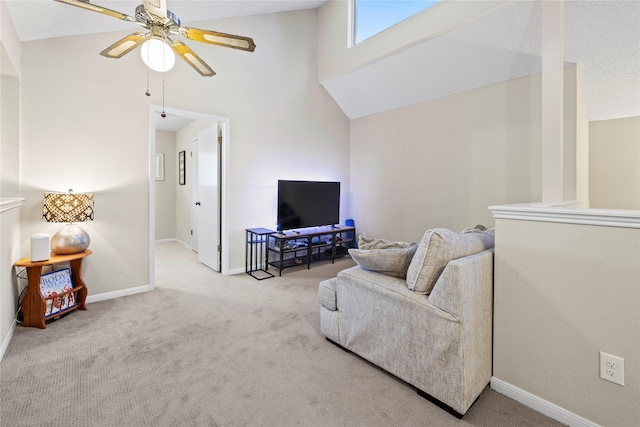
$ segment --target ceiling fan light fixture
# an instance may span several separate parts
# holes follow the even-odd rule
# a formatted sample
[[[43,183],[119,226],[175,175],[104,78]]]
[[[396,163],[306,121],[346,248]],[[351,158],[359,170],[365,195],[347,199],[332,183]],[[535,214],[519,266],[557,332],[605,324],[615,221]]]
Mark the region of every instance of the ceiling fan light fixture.
[[[55,1],[137,24],[148,30],[149,33],[139,32],[133,33],[119,40],[99,53],[104,57],[114,59],[121,58],[141,45],[141,57],[149,69],[162,73],[171,69],[175,63],[175,53],[179,56],[203,77],[210,77],[216,74],[195,52],[184,43],[169,38],[179,35],[187,39],[199,42],[251,52],[255,50],[256,46],[252,38],[196,28],[182,27],[180,20],[175,14],[166,8],[167,0],[142,0],[142,4],[136,7],[134,17],[113,10],[91,4],[90,0],[55,0]]]
[[[175,63],[175,56],[171,47],[163,40],[159,38],[151,37],[141,45],[141,57],[145,64],[151,69],[158,72],[165,72],[171,69]]]

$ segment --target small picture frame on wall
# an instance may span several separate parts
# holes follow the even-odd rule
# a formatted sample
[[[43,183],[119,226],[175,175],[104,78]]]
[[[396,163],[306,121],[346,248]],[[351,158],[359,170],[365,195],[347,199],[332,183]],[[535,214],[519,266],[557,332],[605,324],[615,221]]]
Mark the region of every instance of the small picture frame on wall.
[[[155,180],[158,181],[162,181],[165,179],[164,174],[164,153],[156,153],[155,156]]]
[[[186,170],[185,157],[186,153],[185,151],[181,151],[179,152],[178,161],[178,167],[179,185],[185,185],[186,181],[185,174]]]

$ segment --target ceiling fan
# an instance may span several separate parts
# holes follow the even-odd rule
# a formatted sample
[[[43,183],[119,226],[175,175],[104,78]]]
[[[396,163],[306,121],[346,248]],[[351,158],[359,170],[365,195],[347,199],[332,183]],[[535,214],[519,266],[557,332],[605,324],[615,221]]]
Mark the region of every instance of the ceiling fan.
[[[56,1],[137,24],[148,30],[148,33],[136,32],[125,37],[103,50],[100,54],[108,58],[118,59],[142,44],[142,58],[149,67],[157,71],[167,71],[174,63],[173,51],[177,54],[203,76],[212,76],[216,74],[190,47],[180,41],[172,40],[170,36],[179,35],[191,40],[252,52],[256,49],[252,38],[181,26],[179,18],[166,8],[166,0],[143,0],[143,4],[136,7],[134,17],[93,4],[86,0],[56,0]],[[159,54],[153,59],[154,49],[159,49]]]

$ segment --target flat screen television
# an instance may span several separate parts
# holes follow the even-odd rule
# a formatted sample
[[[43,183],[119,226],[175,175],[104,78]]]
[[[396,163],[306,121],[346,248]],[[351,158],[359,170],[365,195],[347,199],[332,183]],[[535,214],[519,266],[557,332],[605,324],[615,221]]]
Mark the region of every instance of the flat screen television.
[[[339,223],[340,199],[340,182],[308,181],[301,181],[279,180],[278,185],[277,226],[278,231],[319,226],[334,225]]]

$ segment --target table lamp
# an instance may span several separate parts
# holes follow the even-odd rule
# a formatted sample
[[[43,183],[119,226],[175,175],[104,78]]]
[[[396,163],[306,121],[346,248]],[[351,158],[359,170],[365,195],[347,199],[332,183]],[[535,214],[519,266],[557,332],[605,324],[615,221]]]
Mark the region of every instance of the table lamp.
[[[51,240],[51,249],[56,253],[61,255],[79,253],[84,251],[88,248],[90,241],[89,235],[82,229],[73,223],[77,222],[92,221],[94,217],[93,205],[94,201],[94,194],[90,193],[73,193],[70,189],[68,193],[45,193],[44,198],[43,212],[42,216],[44,221],[49,222],[65,222],[68,224],[55,234]]]

